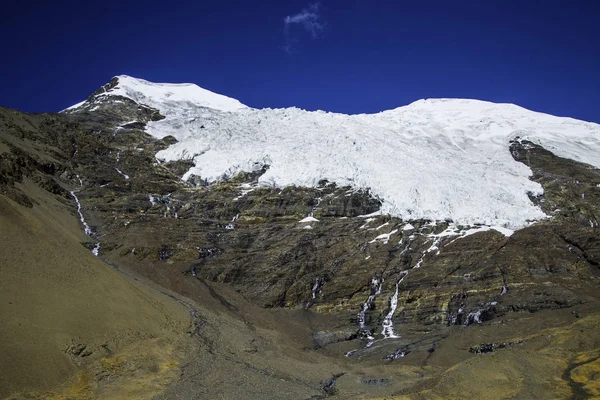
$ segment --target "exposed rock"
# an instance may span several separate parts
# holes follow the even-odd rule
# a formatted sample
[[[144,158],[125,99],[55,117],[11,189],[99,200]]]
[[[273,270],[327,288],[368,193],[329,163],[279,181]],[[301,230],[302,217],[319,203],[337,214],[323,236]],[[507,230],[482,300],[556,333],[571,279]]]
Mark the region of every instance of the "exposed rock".
[[[370,386],[387,386],[391,383],[390,379],[386,378],[381,378],[371,377],[367,378],[365,377],[360,380],[361,383]]]
[[[359,333],[357,329],[344,329],[346,330],[332,331],[322,331],[313,333],[314,344],[315,348],[325,347],[333,343],[338,343],[344,341],[352,340],[357,338]]]
[[[336,385],[336,381],[337,379],[345,374],[346,373],[343,372],[335,374],[330,378],[321,382],[322,388],[323,393],[324,391],[325,397],[335,396],[334,395],[336,394],[337,390],[335,386]]]
[[[384,359],[392,361],[404,357],[410,353],[410,352],[411,351],[404,347],[400,348],[398,348],[392,353],[385,356]]]
[[[523,340],[519,340],[512,342],[491,343],[481,344],[476,346],[472,346],[469,351],[476,354],[485,354],[494,352],[496,349],[500,349],[508,347],[517,344],[523,343]]]

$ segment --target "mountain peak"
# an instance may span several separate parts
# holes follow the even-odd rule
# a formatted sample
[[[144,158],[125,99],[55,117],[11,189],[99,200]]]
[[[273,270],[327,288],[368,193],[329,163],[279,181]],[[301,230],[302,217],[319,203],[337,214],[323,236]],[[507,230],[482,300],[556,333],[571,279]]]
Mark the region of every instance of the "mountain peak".
[[[123,95],[130,98],[136,102],[145,104],[158,109],[162,112],[166,111],[165,106],[171,104],[185,104],[209,108],[221,111],[227,111],[231,112],[247,108],[249,108],[235,99],[209,91],[191,83],[154,83],[143,79],[131,77],[126,75],[120,75],[115,77],[118,81],[118,85],[112,89],[112,93]]]
[[[110,82],[94,93],[93,97],[114,96],[123,96],[141,104],[144,104],[157,109],[162,113],[168,113],[172,107],[182,108],[203,107],[226,112],[232,112],[249,108],[237,100],[202,88],[192,83],[156,83],[126,75],[119,75],[112,78]],[[76,109],[85,103],[85,101],[68,108],[64,111]]]

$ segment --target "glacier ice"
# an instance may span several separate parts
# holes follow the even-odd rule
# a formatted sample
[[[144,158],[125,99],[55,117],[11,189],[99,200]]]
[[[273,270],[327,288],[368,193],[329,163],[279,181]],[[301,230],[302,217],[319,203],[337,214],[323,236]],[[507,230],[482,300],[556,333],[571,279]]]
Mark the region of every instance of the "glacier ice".
[[[276,109],[256,109],[248,107],[236,100],[210,92],[192,84],[158,84],[120,75],[118,86],[97,96],[121,95],[158,109],[167,118],[147,124],[147,132],[159,139],[171,134],[179,141],[155,156],[162,160],[193,159],[194,165],[182,178],[196,175],[210,182],[244,171],[255,171],[257,165],[270,167],[259,179],[259,184],[275,187],[296,186],[317,187],[321,179],[359,189],[367,189],[382,200],[382,212],[406,219],[451,220],[460,225],[484,225],[515,230],[547,216],[530,201],[528,194],[538,195],[544,192],[539,184],[530,180],[531,169],[513,159],[509,150],[509,141],[518,137],[540,145],[558,155],[600,167],[600,125],[531,111],[512,104],[498,104],[477,100],[455,99],[436,99],[420,100],[402,107],[374,114],[349,115],[320,111],[310,112],[296,108]]]

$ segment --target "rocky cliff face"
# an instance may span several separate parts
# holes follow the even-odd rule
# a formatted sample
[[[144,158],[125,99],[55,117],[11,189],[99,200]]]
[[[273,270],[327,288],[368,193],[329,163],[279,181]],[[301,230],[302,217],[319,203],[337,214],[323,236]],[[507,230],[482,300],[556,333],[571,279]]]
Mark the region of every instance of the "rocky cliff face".
[[[109,264],[134,272],[196,303],[213,284],[226,284],[253,305],[275,311],[318,316],[327,322],[310,323],[308,351],[343,360],[354,372],[363,366],[399,364],[404,374],[420,374],[427,378],[405,377],[407,384],[400,384],[398,368],[373,377],[339,376],[324,384],[322,396],[333,395],[336,383],[339,396],[410,394],[415,397],[475,396],[491,398],[544,396],[573,397],[597,394],[598,386],[590,371],[597,370],[598,285],[600,280],[600,171],[590,165],[560,157],[531,141],[517,136],[505,144],[514,160],[532,169],[531,179],[543,186],[543,194],[531,194],[530,200],[549,216],[511,234],[483,225],[459,225],[452,220],[408,219],[381,213],[382,200],[368,190],[322,180],[313,187],[264,185],[260,178],[271,168],[267,163],[211,183],[198,176],[180,179],[193,165],[192,159],[161,162],[154,155],[178,142],[172,135],[158,139],[145,132],[146,124],[164,118],[158,110],[123,96],[96,96],[116,86],[114,81],[79,107],[61,114],[24,117],[10,110],[1,110],[0,193],[25,207],[36,207],[36,201],[19,189],[18,183],[27,178],[71,207],[73,216],[84,219],[90,230],[85,246]],[[231,298],[211,289],[212,297],[237,318],[243,313]],[[491,365],[501,361],[507,384],[490,381]],[[534,350],[542,353],[547,367],[537,366]],[[26,152],[19,142],[33,143]],[[72,190],[81,206],[77,211]],[[552,353],[563,344],[561,354]],[[514,365],[521,358],[523,366]]]

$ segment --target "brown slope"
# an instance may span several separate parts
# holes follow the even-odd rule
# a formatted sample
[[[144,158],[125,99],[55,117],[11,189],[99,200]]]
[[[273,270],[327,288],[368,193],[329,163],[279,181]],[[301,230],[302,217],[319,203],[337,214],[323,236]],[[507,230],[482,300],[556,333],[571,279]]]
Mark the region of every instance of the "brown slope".
[[[78,371],[78,366],[108,356],[130,344],[159,337],[172,344],[181,338],[189,326],[189,317],[185,308],[157,292],[144,290],[123,278],[90,253],[80,242],[85,239],[77,220],[66,205],[28,180],[24,180],[19,189],[38,204],[30,208],[22,206],[0,195],[0,322],[0,398],[24,390],[29,391],[54,387],[62,383]]]

